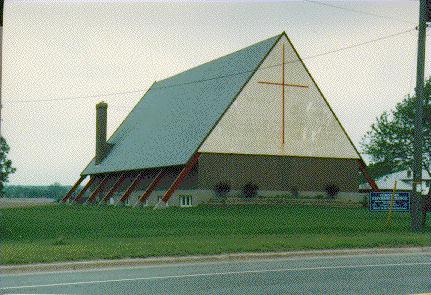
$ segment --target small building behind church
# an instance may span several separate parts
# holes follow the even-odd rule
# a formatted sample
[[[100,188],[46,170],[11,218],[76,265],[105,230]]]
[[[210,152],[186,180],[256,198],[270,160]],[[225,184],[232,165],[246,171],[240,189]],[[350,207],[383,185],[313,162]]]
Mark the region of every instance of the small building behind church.
[[[412,192],[413,174],[412,170],[408,169],[397,171],[390,173],[384,175],[375,179],[375,181],[380,190],[386,192],[391,192],[395,189],[398,191],[408,192]],[[421,186],[423,195],[427,195],[430,189],[431,185],[431,177],[424,168],[422,171],[422,182]],[[359,188],[360,192],[369,192],[373,190],[368,183],[361,183]],[[396,187],[394,186],[396,182]]]
[[[63,200],[77,202],[167,206],[192,206],[206,202],[217,195],[218,190],[228,188],[228,195],[239,196],[247,186],[254,188],[259,196],[290,195],[322,195],[330,188],[336,190],[340,196],[358,194],[360,170],[366,174],[366,167],[360,155],[303,62],[286,34],[278,35],[158,82],[154,83],[110,138],[106,141],[107,104],[102,102],[97,105],[96,134],[96,156],[82,172],[79,180]],[[72,201],[72,193],[86,177],[88,182]],[[369,177],[371,187],[378,189]]]

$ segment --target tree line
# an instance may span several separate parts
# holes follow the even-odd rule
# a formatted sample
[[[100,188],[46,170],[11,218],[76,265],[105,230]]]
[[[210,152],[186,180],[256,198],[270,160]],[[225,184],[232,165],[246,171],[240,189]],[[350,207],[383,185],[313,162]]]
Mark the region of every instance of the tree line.
[[[51,198],[57,200],[63,197],[70,190],[71,186],[65,186],[55,183],[51,185],[42,186],[42,185],[38,186],[22,185],[8,185],[4,187],[3,192],[3,197],[12,198]]]

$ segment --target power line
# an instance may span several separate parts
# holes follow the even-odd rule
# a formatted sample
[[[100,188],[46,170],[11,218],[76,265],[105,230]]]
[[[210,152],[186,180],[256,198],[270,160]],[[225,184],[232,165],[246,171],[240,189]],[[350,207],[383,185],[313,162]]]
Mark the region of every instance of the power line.
[[[411,28],[411,29],[404,31],[384,36],[374,39],[360,43],[354,44],[344,47],[330,51],[324,53],[318,54],[311,56],[303,58],[305,59],[309,59],[322,56],[325,55],[334,53],[345,50],[351,49],[357,47],[358,47],[383,40],[389,39],[398,36],[408,33],[409,33],[416,30],[416,28]]]
[[[388,39],[408,33],[416,30],[416,28],[411,28],[411,29],[403,31],[388,35],[383,36],[363,42],[354,44],[336,49],[304,57],[302,60],[307,60],[351,49],[373,43]],[[102,97],[142,92],[144,92],[147,90],[141,89],[139,90],[135,90],[109,93],[105,94],[99,94],[83,96],[66,97],[62,98],[53,99],[31,100],[21,100],[13,101],[13,103],[24,103],[45,102],[66,101],[82,99],[89,98],[104,98]],[[169,88],[192,84],[198,83],[235,76],[253,72],[255,70],[244,70],[246,71],[237,72],[225,75],[211,77],[205,79],[195,80],[183,83],[157,87],[150,87],[154,90],[159,89]],[[283,65],[281,63],[259,68],[261,69],[265,69],[279,66]],[[298,62],[301,60],[297,59],[292,61],[286,62],[286,64]],[[7,100],[6,103],[10,103]]]
[[[331,54],[350,49],[358,47],[383,40],[391,38],[408,33],[416,30],[416,28],[411,28],[411,29],[389,35],[383,36],[378,38],[363,42],[354,44],[344,47],[339,48],[334,50],[328,51],[321,53],[304,57],[302,60],[307,60]],[[166,86],[157,87],[153,87],[153,89],[159,89],[168,88],[196,83],[209,81],[217,79],[225,78],[237,75],[253,72],[255,70],[249,70],[245,71],[239,72],[221,76],[217,76],[205,79],[191,81],[183,83],[170,85]],[[280,63],[260,68],[261,69],[265,69],[280,66],[283,64]],[[294,63],[300,61],[300,59],[295,60],[284,63],[286,64]]]
[[[129,91],[117,92],[102,94],[91,95],[81,96],[66,97],[62,98],[52,99],[30,100],[22,100],[12,101],[15,103],[21,103],[40,102],[46,102],[61,101],[74,100],[88,98],[102,98],[107,96],[111,96],[125,94],[136,93],[146,91],[141,89],[142,90],[133,90]]]
[[[315,4],[334,8],[348,11],[356,13],[375,17],[380,18],[392,20],[409,24],[411,24],[415,25],[415,23],[408,21],[396,17],[383,15],[373,13],[365,11],[353,9],[341,6],[336,6],[338,5],[331,4],[324,2],[312,0],[303,0],[303,1]]]

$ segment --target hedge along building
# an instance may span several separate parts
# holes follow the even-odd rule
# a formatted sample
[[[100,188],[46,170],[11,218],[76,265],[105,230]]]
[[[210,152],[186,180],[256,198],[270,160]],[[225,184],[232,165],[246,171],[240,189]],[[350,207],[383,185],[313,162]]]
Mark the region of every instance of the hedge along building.
[[[305,66],[286,34],[276,36],[153,84],[147,92],[110,138],[106,142],[106,103],[97,104],[96,135],[96,156],[81,173],[81,177],[62,201],[67,202],[85,177],[90,176],[89,180],[73,201],[91,203],[112,200],[119,204],[124,203],[170,205],[194,205],[207,200],[213,196],[215,187],[219,184],[228,184],[232,194],[238,194],[247,183],[258,187],[259,195],[300,194],[322,194],[328,186],[338,187],[341,193],[354,193],[358,191],[359,173],[358,164],[374,189],[378,189],[366,172],[366,167],[358,152]]]

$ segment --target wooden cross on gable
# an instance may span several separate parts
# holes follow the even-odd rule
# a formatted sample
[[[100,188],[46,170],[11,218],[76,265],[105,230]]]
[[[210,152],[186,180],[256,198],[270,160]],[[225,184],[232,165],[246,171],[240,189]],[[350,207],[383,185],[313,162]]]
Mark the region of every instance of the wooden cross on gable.
[[[281,133],[282,145],[284,145],[285,141],[285,87],[291,87],[308,88],[308,86],[307,85],[303,85],[295,84],[285,83],[285,47],[283,42],[282,47],[282,79],[281,83],[279,82],[274,82],[260,81],[257,83],[266,84],[280,86],[281,86],[282,92],[282,120]]]

